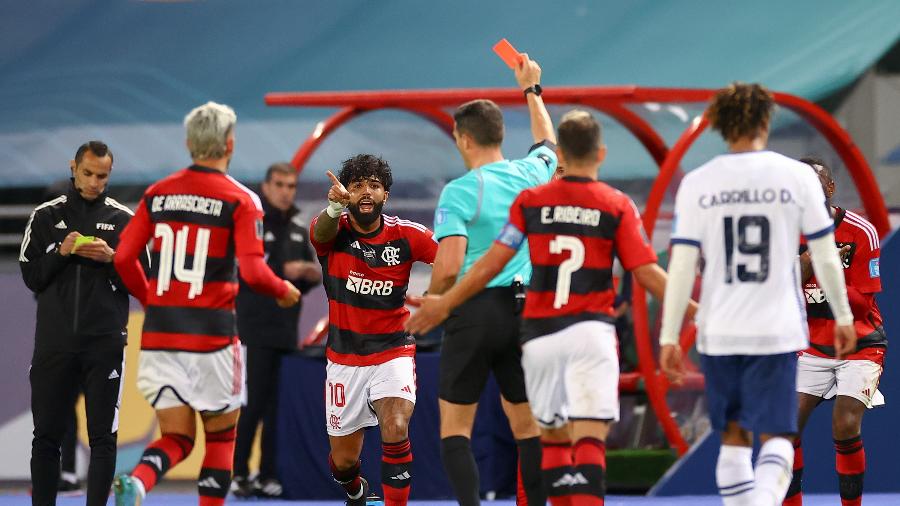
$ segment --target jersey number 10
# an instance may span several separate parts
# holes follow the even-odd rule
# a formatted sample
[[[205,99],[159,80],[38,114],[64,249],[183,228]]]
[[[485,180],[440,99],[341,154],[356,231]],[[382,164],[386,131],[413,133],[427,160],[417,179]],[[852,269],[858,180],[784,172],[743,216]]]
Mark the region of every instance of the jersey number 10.
[[[188,226],[183,226],[176,234],[167,223],[157,223],[154,232],[154,237],[160,239],[159,256],[159,262],[156,295],[161,296],[169,289],[173,272],[176,280],[190,284],[188,298],[193,299],[202,293],[209,244],[210,230],[206,228],[198,228],[195,241],[193,256],[193,264],[191,268],[186,268],[185,263],[189,230]]]
[[[763,282],[768,278],[770,257],[770,229],[769,222],[766,216],[758,215],[749,215],[739,217],[737,224],[737,249],[739,253],[746,255],[755,255],[759,257],[759,271],[751,271],[746,264],[741,263],[737,264],[737,277],[740,282]],[[725,271],[725,282],[729,284],[733,282],[733,263],[735,240],[734,218],[727,215],[724,219]],[[758,237],[751,238],[748,231],[751,227],[759,229]]]

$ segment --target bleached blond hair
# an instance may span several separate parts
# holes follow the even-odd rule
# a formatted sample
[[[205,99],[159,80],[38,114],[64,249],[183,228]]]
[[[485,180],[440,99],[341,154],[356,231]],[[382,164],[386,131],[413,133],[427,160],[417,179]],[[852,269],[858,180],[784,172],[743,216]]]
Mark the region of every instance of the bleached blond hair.
[[[187,114],[184,120],[184,125],[186,129],[188,147],[192,158],[196,160],[223,158],[226,154],[227,150],[226,140],[236,124],[236,114],[231,107],[211,101],[195,108]]]

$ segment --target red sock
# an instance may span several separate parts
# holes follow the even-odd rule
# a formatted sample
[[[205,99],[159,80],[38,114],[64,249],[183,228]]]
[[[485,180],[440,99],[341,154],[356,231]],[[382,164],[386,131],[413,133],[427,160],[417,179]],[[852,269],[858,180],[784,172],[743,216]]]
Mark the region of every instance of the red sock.
[[[360,475],[360,468],[361,462],[358,460],[351,468],[344,470],[339,470],[336,466],[330,453],[328,459],[330,469],[334,480],[343,487],[349,497],[357,498],[362,491],[362,485]]]
[[[574,444],[575,481],[571,493],[573,506],[603,506],[605,494],[605,470],[606,466],[605,443],[597,438],[581,438]]]
[[[782,506],[802,506],[802,490],[801,490],[803,470],[804,466],[801,440],[798,436],[793,443],[794,448],[793,477]]]
[[[405,506],[408,500],[411,478],[410,472],[413,459],[409,439],[393,443],[382,442],[383,455],[382,460],[382,487],[386,506]]]
[[[236,430],[235,425],[221,431],[211,432],[206,432],[205,453],[198,481],[199,506],[219,506],[223,505],[230,488],[233,464]]]
[[[194,445],[194,440],[185,435],[177,434],[162,434],[160,438],[150,444],[145,450],[140,461],[132,472],[132,476],[140,480],[144,486],[145,491],[149,492],[157,483],[160,478],[169,470],[189,455]]]
[[[839,489],[842,506],[858,506],[862,504],[863,480],[866,466],[864,446],[860,435],[846,440],[835,440],[836,465],[839,481]]]
[[[551,506],[571,506],[570,496],[571,488],[570,481],[574,473],[571,441],[557,442],[542,441],[543,448],[542,457],[542,478]]]

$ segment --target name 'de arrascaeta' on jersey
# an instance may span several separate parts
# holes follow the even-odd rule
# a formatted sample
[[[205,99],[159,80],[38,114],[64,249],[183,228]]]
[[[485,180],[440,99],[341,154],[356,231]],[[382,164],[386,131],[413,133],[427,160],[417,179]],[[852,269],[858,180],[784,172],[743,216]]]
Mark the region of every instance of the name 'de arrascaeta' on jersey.
[[[153,197],[151,210],[152,212],[175,211],[192,212],[207,215],[220,216],[223,208],[223,203],[221,200],[194,195],[176,194],[158,195]]]

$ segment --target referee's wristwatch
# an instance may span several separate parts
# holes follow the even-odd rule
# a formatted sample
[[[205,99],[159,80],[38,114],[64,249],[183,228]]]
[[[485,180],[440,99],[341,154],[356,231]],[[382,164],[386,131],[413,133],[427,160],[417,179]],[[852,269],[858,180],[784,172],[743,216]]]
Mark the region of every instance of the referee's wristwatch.
[[[523,93],[526,99],[529,93],[533,93],[538,97],[542,95],[542,88],[540,84],[535,84],[523,90]]]

